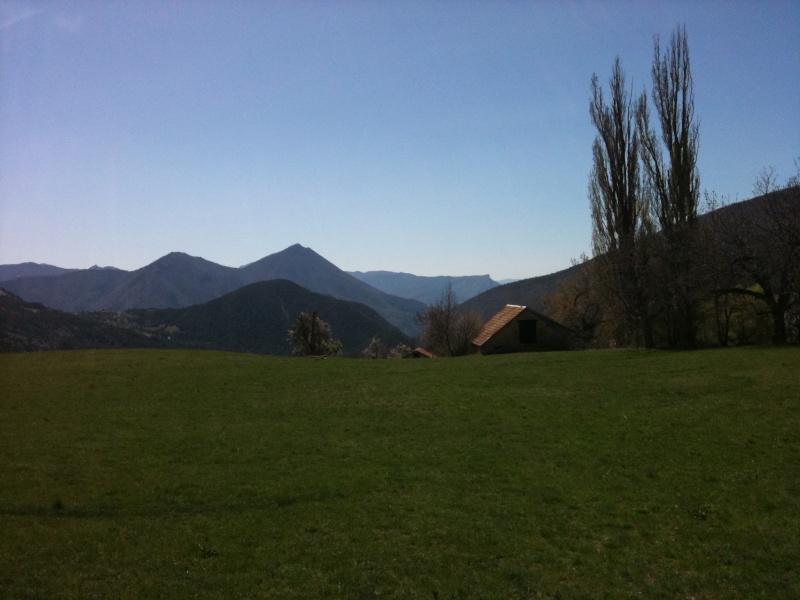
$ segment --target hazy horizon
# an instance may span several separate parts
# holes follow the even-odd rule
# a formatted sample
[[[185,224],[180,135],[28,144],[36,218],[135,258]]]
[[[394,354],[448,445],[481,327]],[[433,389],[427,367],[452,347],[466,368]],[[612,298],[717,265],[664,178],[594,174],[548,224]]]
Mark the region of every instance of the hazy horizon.
[[[590,248],[591,227],[587,191],[594,131],[588,113],[592,73],[607,83],[615,57],[619,55],[633,94],[649,89],[654,36],[666,43],[676,24],[686,24],[700,128],[700,188],[737,200],[748,199],[760,170],[773,166],[781,182],[796,172],[793,162],[800,155],[800,1],[598,2],[337,2],[151,1],[108,2],[0,0],[0,264],[39,262],[75,269],[99,265],[136,270],[175,250],[228,266],[241,266],[299,242],[346,271],[388,270],[424,276],[489,274],[494,280],[528,278],[560,271]]]
[[[195,256],[178,250],[174,250],[146,264],[130,269],[124,269],[111,264],[94,264],[88,267],[74,267],[51,263],[39,263],[32,261],[24,261],[17,263],[1,263],[0,266],[14,266],[28,264],[33,264],[44,266],[56,267],[71,270],[106,269],[114,269],[123,270],[129,272],[144,268],[166,256],[173,253],[184,254],[193,258],[199,258],[205,260],[210,260],[200,256]],[[383,269],[372,269],[368,271],[360,271],[343,268],[338,265],[333,265],[343,271],[349,273],[359,273],[382,272],[400,275],[410,275],[416,277],[425,277],[429,278],[446,277],[489,277],[494,281],[501,284],[520,280],[516,278],[495,279],[488,273],[474,273],[466,275],[451,275],[444,273],[436,275],[419,275],[408,272],[390,271]],[[285,248],[240,265],[227,265],[213,261],[208,261],[222,266],[235,269],[242,269],[264,258],[273,254],[277,254],[289,248]],[[313,251],[315,249],[297,244]],[[551,273],[544,273],[543,275],[548,275]],[[539,275],[535,275],[531,277],[536,277]]]

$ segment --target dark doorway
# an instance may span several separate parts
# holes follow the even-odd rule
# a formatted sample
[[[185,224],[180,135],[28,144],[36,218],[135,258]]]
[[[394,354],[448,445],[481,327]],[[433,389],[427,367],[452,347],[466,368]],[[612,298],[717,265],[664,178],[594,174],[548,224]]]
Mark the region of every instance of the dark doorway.
[[[522,320],[518,321],[519,329],[519,342],[525,344],[537,343],[537,320]]]

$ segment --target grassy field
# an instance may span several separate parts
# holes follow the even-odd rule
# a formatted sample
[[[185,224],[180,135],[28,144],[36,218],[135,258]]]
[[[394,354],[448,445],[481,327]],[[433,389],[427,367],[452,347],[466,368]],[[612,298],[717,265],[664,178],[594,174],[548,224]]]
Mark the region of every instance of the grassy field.
[[[676,353],[629,351],[531,354],[439,360],[378,361],[293,359],[194,351],[86,351],[0,355],[0,598],[799,598],[800,587],[800,350],[747,349]]]

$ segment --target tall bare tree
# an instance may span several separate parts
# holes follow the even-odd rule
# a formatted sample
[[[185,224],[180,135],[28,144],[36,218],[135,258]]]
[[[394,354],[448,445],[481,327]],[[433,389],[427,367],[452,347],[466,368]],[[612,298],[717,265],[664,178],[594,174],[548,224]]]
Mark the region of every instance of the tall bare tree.
[[[696,308],[700,286],[693,272],[696,251],[694,246],[699,197],[699,176],[697,166],[699,125],[694,114],[694,91],[690,63],[688,41],[685,28],[679,26],[673,31],[668,49],[662,54],[659,39],[655,39],[652,72],[652,101],[658,117],[660,136],[652,127],[646,93],[640,97],[636,109],[636,119],[640,137],[640,147],[646,192],[652,199],[652,213],[661,230],[658,258],[659,272],[658,281],[663,282],[659,298],[670,300],[665,302],[669,339],[671,346],[694,346],[696,331]]]
[[[416,320],[422,331],[422,338],[429,349],[439,356],[456,356],[465,355],[471,352],[471,341],[478,333],[482,325],[480,318],[474,312],[464,312],[459,306],[452,284],[448,283],[443,290],[439,298],[431,306],[417,314]]]
[[[648,348],[654,345],[647,276],[649,256],[647,241],[650,225],[648,203],[643,192],[640,170],[640,140],[635,124],[632,94],[626,90],[625,75],[617,58],[609,81],[610,99],[607,103],[596,74],[592,76],[591,87],[590,117],[598,133],[593,144],[593,168],[590,176],[589,189],[593,228],[592,241],[593,253],[597,260],[604,289],[624,324],[623,343],[635,343],[640,338]]]

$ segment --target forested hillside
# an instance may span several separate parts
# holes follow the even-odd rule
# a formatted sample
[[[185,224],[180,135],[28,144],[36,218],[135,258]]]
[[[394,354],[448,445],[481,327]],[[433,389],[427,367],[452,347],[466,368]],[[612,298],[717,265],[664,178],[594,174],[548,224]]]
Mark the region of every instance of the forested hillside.
[[[408,337],[367,306],[315,293],[287,280],[274,280],[248,285],[207,303],[176,309],[137,309],[119,312],[97,311],[75,314],[60,311],[25,301],[11,293],[0,289],[0,351],[27,351],[86,348],[150,347],[211,349],[277,355],[290,355],[288,332],[291,323],[298,312],[315,310],[332,327],[334,335],[342,341],[344,355],[358,355],[376,336],[391,347],[409,341]]]

